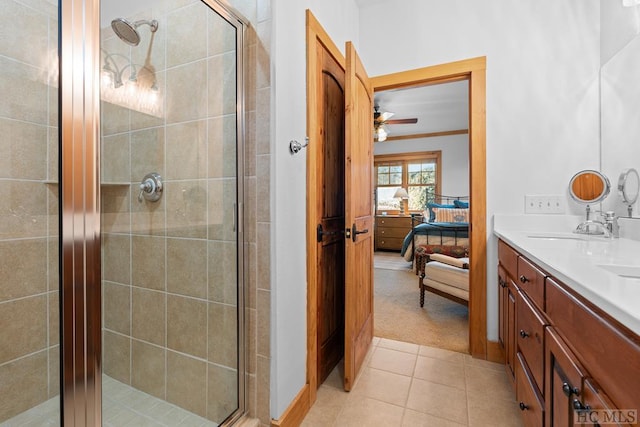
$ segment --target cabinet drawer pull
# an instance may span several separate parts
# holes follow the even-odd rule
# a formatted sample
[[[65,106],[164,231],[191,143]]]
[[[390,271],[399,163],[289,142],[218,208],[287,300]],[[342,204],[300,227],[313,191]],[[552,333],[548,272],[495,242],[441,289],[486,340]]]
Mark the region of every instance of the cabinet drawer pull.
[[[519,334],[522,338],[526,338],[530,336],[531,335],[524,330],[522,328],[519,333]]]
[[[521,401],[520,403],[519,401],[519,408],[523,411],[530,409],[528,408],[530,407],[525,404],[525,403]]]
[[[581,403],[578,399],[574,399],[572,403],[573,409],[578,411],[581,410],[586,410],[590,409],[589,406],[586,406]]]
[[[579,394],[579,390],[577,387],[573,387],[569,384],[570,383],[564,382],[562,386],[562,389],[564,393],[567,397],[569,397],[574,394],[577,395]]]
[[[526,276],[522,275],[519,277],[519,281],[524,284],[530,281]]]

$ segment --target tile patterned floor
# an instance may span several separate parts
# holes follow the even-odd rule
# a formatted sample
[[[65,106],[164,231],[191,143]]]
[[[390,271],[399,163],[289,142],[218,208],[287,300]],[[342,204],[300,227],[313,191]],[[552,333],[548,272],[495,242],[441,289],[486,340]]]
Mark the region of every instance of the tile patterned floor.
[[[472,358],[468,355],[440,349],[385,339],[374,338],[373,346],[365,362],[365,366],[352,391],[348,394],[342,390],[342,365],[338,366],[318,390],[317,400],[303,422],[303,427],[354,426],[427,426],[450,427],[462,426],[479,427],[522,427],[521,418],[510,383],[502,365]]]
[[[103,376],[103,426],[108,427],[126,427],[161,426],[172,427],[176,426],[185,427],[217,427],[216,423],[207,420],[176,406],[126,385],[107,376]],[[59,399],[55,397],[17,416],[0,424],[0,427],[55,427],[60,426],[59,413]]]

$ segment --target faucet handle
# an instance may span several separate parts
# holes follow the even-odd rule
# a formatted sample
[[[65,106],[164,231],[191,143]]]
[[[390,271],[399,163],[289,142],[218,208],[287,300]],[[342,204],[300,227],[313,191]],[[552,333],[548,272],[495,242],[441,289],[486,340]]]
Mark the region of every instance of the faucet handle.
[[[615,212],[613,211],[608,211],[604,213],[604,217],[605,221],[614,221],[616,218]]]

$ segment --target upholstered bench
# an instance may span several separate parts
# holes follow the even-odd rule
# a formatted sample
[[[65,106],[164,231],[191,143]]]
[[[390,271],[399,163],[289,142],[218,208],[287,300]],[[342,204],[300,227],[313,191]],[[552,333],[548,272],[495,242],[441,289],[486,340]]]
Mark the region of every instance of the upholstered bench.
[[[416,265],[419,270],[420,306],[424,307],[424,294],[426,290],[458,303],[468,306],[469,294],[469,257],[456,258],[441,254],[429,254],[423,253],[416,256]]]

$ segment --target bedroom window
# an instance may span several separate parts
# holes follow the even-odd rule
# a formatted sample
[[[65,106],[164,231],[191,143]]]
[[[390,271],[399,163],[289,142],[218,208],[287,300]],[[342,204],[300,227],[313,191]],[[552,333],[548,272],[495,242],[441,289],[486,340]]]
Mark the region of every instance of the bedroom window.
[[[376,178],[376,213],[400,214],[400,200],[393,197],[398,188],[405,188],[409,194],[408,205],[409,212],[416,213],[421,212],[425,209],[426,203],[433,200],[435,194],[439,194],[441,172],[440,167],[441,151],[433,152],[411,153],[375,156],[374,162]]]

